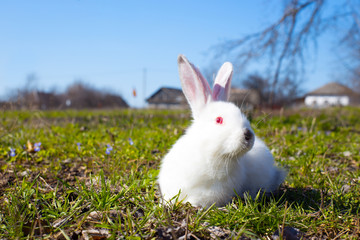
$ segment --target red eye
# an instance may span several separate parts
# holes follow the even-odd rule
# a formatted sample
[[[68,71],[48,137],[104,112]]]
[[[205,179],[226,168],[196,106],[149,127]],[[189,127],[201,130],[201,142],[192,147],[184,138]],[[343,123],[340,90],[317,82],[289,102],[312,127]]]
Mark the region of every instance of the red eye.
[[[223,122],[223,118],[221,117],[217,117],[216,120],[217,125],[218,124],[222,124]]]

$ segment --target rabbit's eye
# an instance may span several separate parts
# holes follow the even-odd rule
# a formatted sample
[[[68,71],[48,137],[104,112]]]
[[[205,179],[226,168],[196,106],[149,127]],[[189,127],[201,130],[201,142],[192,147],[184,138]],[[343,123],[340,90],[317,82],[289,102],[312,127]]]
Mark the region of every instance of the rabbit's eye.
[[[217,125],[218,124],[222,124],[223,122],[223,118],[221,117],[217,117],[216,120]]]

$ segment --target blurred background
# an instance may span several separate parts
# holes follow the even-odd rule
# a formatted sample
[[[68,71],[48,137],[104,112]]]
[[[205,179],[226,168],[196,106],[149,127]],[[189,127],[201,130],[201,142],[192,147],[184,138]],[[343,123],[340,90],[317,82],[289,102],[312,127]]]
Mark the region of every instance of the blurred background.
[[[58,0],[5,0],[0,2],[0,99],[2,107],[50,109],[76,108],[153,107],[161,100],[173,101],[183,104],[177,68],[177,56],[182,53],[199,68],[210,83],[223,61],[231,61],[235,68],[233,81],[235,101],[243,103],[245,99],[249,100],[254,93],[253,104],[268,107],[292,106],[304,102],[306,97],[311,93],[332,95],[331,89],[340,91],[340,95],[349,94],[352,100],[360,91],[360,0],[264,0],[242,1],[231,0],[217,1],[172,1]]]

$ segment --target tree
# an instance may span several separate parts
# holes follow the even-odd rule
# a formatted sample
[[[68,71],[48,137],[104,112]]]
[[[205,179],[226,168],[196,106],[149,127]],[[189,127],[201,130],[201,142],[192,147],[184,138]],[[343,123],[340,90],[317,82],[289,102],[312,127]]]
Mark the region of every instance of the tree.
[[[323,34],[332,30],[334,39],[337,40],[339,46],[345,46],[353,51],[358,52],[357,57],[353,54],[348,54],[347,59],[354,60],[354,57],[359,61],[360,26],[360,0],[340,0],[336,1],[326,0],[283,0],[283,10],[281,16],[274,22],[270,24],[260,31],[238,39],[227,41],[216,48],[215,56],[218,57],[225,54],[234,55],[237,62],[241,65],[247,64],[251,61],[267,58],[271,73],[269,102],[273,104],[278,96],[277,92],[279,85],[288,84],[292,81],[298,81],[299,72],[304,71],[304,59],[313,51],[306,51],[317,47],[319,37]],[[350,65],[350,69],[360,69],[360,61],[357,62],[357,66]],[[295,86],[298,84],[290,84]]]
[[[247,78],[243,80],[243,84],[245,88],[254,90],[255,91],[256,91],[259,96],[260,100],[260,106],[264,106],[269,100],[270,93],[269,92],[269,83],[268,79],[264,78],[258,74],[249,74]]]
[[[257,74],[251,74],[246,78],[242,81],[243,86],[248,89],[252,89],[252,90],[256,91],[260,98],[260,106],[265,107],[269,107],[270,98],[271,96],[270,87],[270,83],[269,78],[265,78],[260,75],[256,73]],[[285,106],[291,103],[292,100],[298,97],[301,92],[300,86],[300,81],[295,81],[289,78],[285,78],[275,91],[277,95],[276,99],[272,103],[272,105],[281,106]]]
[[[35,96],[34,94],[37,88],[36,85],[38,78],[36,73],[29,73],[26,77],[26,81],[24,86],[18,89],[11,91],[9,95],[9,99],[11,103],[15,104],[20,108],[32,108],[36,105],[36,101]]]
[[[63,93],[64,102],[68,102],[68,107],[80,109],[87,108],[108,108],[121,107],[125,108],[129,107],[127,103],[123,100],[121,96],[115,94],[107,91],[102,91],[88,85],[82,82],[82,80],[76,80],[73,84],[69,86],[64,94]]]

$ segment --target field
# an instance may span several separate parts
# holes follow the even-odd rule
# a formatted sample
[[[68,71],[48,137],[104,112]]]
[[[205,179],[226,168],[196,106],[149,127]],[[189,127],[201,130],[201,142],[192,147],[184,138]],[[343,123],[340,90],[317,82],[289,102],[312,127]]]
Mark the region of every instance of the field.
[[[326,238],[331,239],[360,239],[360,108],[335,108],[323,110],[276,111],[248,113],[254,132],[268,144],[274,155],[277,163],[288,170],[288,176],[279,190],[270,196],[261,194],[255,199],[237,199],[223,208],[212,207],[206,210],[193,207],[189,204],[179,203],[166,207],[161,205],[156,178],[161,159],[190,123],[190,113],[185,111],[122,110],[112,111],[3,111],[0,116],[0,239],[29,239],[38,238],[61,239],[167,239],[254,238],[267,239],[289,237],[308,239]]]

